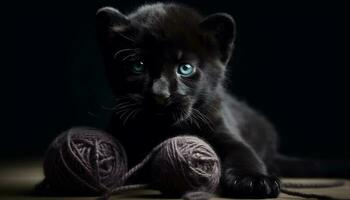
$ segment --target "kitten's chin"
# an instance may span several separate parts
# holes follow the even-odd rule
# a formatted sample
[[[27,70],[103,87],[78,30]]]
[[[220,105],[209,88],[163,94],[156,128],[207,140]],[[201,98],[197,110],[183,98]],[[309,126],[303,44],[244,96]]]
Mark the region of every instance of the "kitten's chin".
[[[150,115],[148,115],[149,119],[153,119],[158,122],[161,122],[163,125],[174,126],[181,124],[181,122],[183,122],[189,119],[191,115],[192,110],[185,110],[187,111],[181,110],[173,110],[175,111],[167,112],[154,112]]]
[[[190,106],[179,106],[174,109],[158,110],[153,110],[148,114],[149,119],[155,119],[155,121],[160,122],[164,125],[175,126],[181,124],[181,122],[183,122],[189,119],[192,114],[192,110]]]
[[[175,112],[172,116],[173,123],[171,124],[175,126],[180,124],[185,121],[189,119],[192,113],[192,109],[188,109],[185,111],[179,111],[176,115]]]
[[[164,125],[177,125],[184,121],[188,120],[191,117],[192,113],[192,108],[193,104],[191,100],[181,98],[177,98],[172,100],[172,103],[170,103],[164,106],[161,106],[152,104],[148,104],[145,117],[149,119],[153,119],[158,122],[160,122]]]

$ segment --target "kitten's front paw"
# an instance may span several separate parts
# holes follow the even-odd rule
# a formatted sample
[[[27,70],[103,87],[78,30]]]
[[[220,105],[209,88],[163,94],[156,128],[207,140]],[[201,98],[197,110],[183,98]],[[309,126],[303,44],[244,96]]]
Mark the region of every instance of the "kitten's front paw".
[[[280,191],[280,182],[277,177],[262,175],[236,175],[232,173],[226,173],[223,179],[223,189],[224,194],[230,197],[245,198],[275,198],[279,195]]]

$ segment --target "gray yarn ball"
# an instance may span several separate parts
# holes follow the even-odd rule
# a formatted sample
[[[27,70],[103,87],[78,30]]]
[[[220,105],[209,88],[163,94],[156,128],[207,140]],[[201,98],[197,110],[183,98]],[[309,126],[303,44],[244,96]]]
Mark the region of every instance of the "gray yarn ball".
[[[127,171],[127,166],[126,153],[120,143],[110,135],[101,130],[87,127],[76,127],[65,131],[54,140],[49,147],[44,162],[44,169],[45,179],[41,187],[48,193],[63,195],[90,195],[101,194],[113,187],[123,184],[121,178]]]
[[[157,189],[161,190],[163,194],[170,195],[181,195],[188,191],[196,190],[200,190],[208,192],[215,192],[216,188],[218,187],[221,175],[221,170],[220,161],[214,150],[205,142],[197,137],[191,136],[179,136],[167,140],[162,146],[156,154],[152,163],[152,170],[153,184]]]

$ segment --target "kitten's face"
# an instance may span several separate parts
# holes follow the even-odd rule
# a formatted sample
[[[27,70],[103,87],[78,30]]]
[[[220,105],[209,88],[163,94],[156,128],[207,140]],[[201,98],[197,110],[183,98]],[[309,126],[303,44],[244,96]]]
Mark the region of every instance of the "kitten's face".
[[[207,102],[212,98],[211,94],[223,79],[225,66],[230,54],[225,57],[214,35],[204,31],[201,27],[203,20],[199,15],[192,10],[174,5],[155,4],[141,8],[127,17],[113,9],[109,8],[99,11],[103,24],[102,29],[107,23],[108,29],[101,31],[101,23],[98,29],[107,66],[107,73],[118,101],[115,111],[126,121],[140,113],[145,117],[157,118],[175,124],[191,117],[194,112],[198,112],[198,107]]]
[[[115,79],[118,76],[119,83],[112,85],[116,89],[119,97],[129,96],[131,98],[121,99],[120,103],[124,105],[125,100],[135,102],[134,108],[142,108],[144,112],[155,117],[165,118],[169,121],[176,122],[186,119],[191,115],[193,106],[199,97],[200,93],[207,94],[205,86],[208,86],[208,81],[206,80],[205,67],[201,59],[194,51],[189,49],[185,50],[183,48],[162,44],[163,42],[152,41],[150,44],[145,45],[141,43],[136,43],[128,48],[118,50],[114,59],[115,69],[110,70],[112,74],[115,74]],[[150,42],[142,38],[141,41]]]

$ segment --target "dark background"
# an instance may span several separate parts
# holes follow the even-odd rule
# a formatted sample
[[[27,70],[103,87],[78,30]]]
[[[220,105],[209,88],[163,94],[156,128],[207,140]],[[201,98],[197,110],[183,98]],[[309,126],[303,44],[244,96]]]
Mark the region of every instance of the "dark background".
[[[315,2],[278,1],[274,2],[250,1],[182,1],[197,8],[204,14],[219,12],[227,12],[233,15],[237,22],[238,34],[231,72],[229,78],[232,92],[266,115],[276,126],[281,136],[281,150],[290,155],[308,156],[345,159],[350,158],[349,143],[349,75],[350,21],[349,5],[335,1]],[[2,124],[0,142],[0,158],[27,157],[41,157],[52,139],[62,131],[72,126],[86,125],[104,128],[107,122],[110,112],[101,107],[113,107],[113,99],[104,76],[104,69],[95,38],[95,12],[100,6],[112,5],[124,12],[130,11],[145,1],[116,0],[110,1],[59,0],[61,1],[15,1],[11,3],[2,3],[1,20],[1,71],[2,79],[1,104]]]

